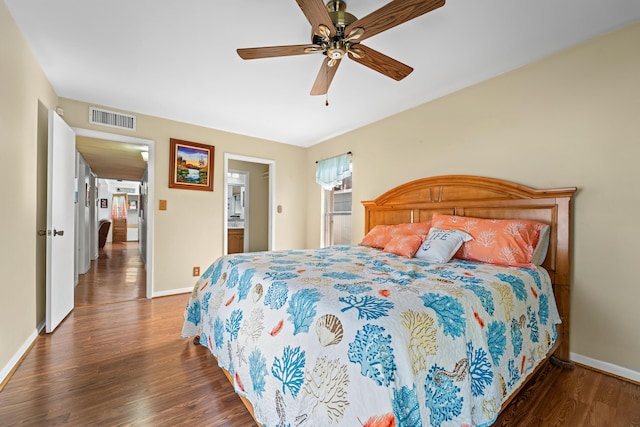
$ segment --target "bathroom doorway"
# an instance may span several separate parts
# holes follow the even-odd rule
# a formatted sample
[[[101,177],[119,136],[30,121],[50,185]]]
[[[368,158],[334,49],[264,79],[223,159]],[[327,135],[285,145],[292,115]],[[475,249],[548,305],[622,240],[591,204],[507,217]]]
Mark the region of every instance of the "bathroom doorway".
[[[272,250],[273,228],[273,219],[272,210],[275,170],[275,161],[225,153],[224,190],[224,240],[224,254]]]
[[[248,252],[249,248],[250,234],[250,217],[249,213],[250,203],[250,172],[236,169],[229,169],[227,173],[227,209],[228,213],[227,218],[228,234],[228,254]],[[235,165],[242,167],[242,164]]]

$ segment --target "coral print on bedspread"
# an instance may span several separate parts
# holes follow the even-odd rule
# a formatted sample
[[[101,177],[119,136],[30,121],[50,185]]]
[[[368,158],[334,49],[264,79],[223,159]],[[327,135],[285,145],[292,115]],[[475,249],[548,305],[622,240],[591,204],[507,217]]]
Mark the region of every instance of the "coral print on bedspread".
[[[365,426],[386,425],[409,426],[484,426],[493,423],[503,402],[545,356],[557,337],[555,325],[560,321],[546,270],[500,266],[461,260],[437,264],[418,259],[402,257],[364,246],[339,246],[315,250],[250,253],[225,256],[215,261],[196,284],[186,308],[182,336],[197,336],[234,380],[236,391],[252,402],[256,419],[265,426]]]

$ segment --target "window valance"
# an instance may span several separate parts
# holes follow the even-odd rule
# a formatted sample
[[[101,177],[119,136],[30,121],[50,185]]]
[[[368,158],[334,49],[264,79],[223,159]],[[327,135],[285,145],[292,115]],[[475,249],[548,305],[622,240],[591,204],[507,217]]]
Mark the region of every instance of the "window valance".
[[[351,175],[351,153],[347,153],[345,154],[318,161],[316,171],[316,182],[324,188],[324,189],[329,190],[341,183],[341,181]]]

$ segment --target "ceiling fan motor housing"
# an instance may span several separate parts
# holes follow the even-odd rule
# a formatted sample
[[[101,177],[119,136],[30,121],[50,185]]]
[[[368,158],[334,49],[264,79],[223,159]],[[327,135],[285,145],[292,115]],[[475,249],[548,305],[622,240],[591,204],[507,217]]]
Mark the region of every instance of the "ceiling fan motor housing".
[[[346,11],[346,3],[342,0],[330,0],[326,5],[330,17],[335,27],[338,32],[342,32],[346,26],[356,21],[358,19],[353,15]]]
[[[329,0],[326,5],[330,18],[336,30],[335,36],[330,39],[314,34],[312,38],[312,43],[322,45],[325,49],[325,53],[330,59],[337,60],[342,59],[346,54],[349,48],[344,38],[344,29],[350,24],[358,19],[354,16],[346,11],[346,2],[342,0]]]
[[[343,29],[350,24],[356,21],[358,19],[353,15],[344,11],[337,11],[335,12],[330,12],[329,14],[334,25],[338,29]]]

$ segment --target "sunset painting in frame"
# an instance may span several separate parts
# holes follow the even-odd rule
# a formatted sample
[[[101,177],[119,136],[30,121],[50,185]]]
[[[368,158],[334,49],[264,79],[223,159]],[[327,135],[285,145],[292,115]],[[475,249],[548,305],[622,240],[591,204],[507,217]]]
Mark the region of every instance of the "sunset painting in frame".
[[[202,144],[170,138],[170,167],[169,188],[176,188],[207,191],[213,191],[213,167],[215,146]]]

